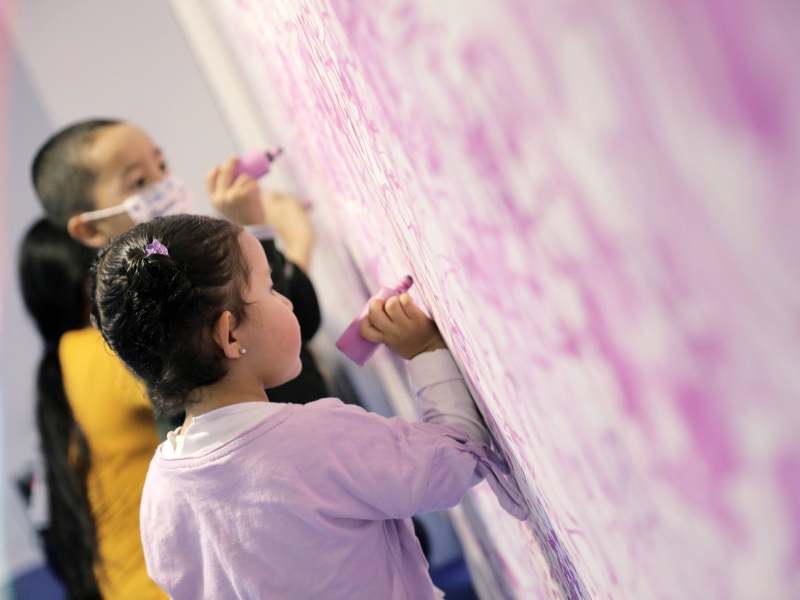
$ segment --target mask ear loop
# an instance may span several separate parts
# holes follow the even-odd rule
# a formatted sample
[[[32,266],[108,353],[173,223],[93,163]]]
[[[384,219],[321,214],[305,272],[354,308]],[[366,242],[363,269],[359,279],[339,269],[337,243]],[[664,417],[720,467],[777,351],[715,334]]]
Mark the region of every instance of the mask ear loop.
[[[169,173],[166,177],[152,184],[140,192],[128,197],[119,205],[112,207],[84,213],[80,215],[85,221],[97,220],[128,212],[133,221],[138,224],[148,220],[153,217],[139,203],[150,204],[161,199],[165,195],[177,190],[182,190],[191,203],[191,198],[185,185],[175,174]],[[165,189],[151,189],[160,185]]]
[[[91,221],[98,220],[126,212],[126,205],[124,201],[122,204],[112,207],[83,213],[79,216],[85,221]]]

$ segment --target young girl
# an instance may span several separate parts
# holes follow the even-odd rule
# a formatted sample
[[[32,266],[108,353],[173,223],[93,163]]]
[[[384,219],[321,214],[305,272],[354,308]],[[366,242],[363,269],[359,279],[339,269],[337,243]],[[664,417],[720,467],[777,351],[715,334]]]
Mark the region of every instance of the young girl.
[[[106,341],[144,381],[156,406],[169,411],[186,410],[186,422],[158,448],[149,469],[141,506],[142,537],[149,574],[175,600],[252,598],[433,600],[437,596],[409,518],[411,514],[453,507],[470,486],[486,476],[504,508],[522,520],[528,511],[502,460],[488,447],[489,435],[435,325],[406,296],[373,302],[362,332],[407,359],[426,423],[408,423],[399,418],[386,419],[330,398],[304,405],[272,404],[264,390],[294,377],[300,368],[300,332],[289,301],[274,290],[268,264],[255,237],[226,221],[188,215],[153,219],[121,236],[101,253],[95,269],[93,316]]]
[[[194,212],[194,204],[185,186],[169,169],[163,152],[143,130],[125,121],[100,119],[78,122],[63,129],[50,137],[37,153],[32,166],[32,177],[37,196],[52,222],[67,229],[72,237],[90,247],[100,248],[135,224],[160,215]],[[228,219],[260,235],[262,246],[275,275],[276,287],[293,301],[305,343],[312,338],[320,325],[320,312],[314,287],[305,273],[312,237],[310,226],[298,203],[271,194],[272,217],[276,228],[286,233],[287,256],[277,250],[270,227],[266,226],[266,215],[256,180],[247,175],[233,176],[237,158],[233,157],[207,174],[206,185],[213,206]],[[326,396],[326,386],[311,353],[304,343],[301,353],[303,368],[300,375],[271,393],[280,400],[302,403]],[[286,257],[301,262],[299,267]]]
[[[165,595],[147,575],[139,530],[139,506],[149,461],[158,443],[153,411],[142,386],[106,346],[98,332],[89,326],[89,271],[97,252],[73,240],[66,232],[42,218],[27,231],[20,250],[19,275],[24,301],[46,344],[38,372],[36,414],[43,455],[48,496],[49,524],[41,533],[49,563],[66,588],[69,598],[165,600]]]

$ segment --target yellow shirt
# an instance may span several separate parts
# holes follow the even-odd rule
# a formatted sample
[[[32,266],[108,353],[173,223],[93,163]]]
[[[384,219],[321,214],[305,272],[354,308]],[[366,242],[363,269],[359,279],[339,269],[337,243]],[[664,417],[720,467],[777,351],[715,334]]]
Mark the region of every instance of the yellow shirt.
[[[91,465],[87,480],[88,494],[97,527],[98,548],[101,563],[95,570],[104,600],[166,600],[166,594],[147,576],[139,527],[139,510],[146,473],[159,441],[155,427],[152,407],[142,385],[108,347],[97,330],[89,328],[65,333],[58,346],[65,391],[76,421],[85,435],[91,454]]]

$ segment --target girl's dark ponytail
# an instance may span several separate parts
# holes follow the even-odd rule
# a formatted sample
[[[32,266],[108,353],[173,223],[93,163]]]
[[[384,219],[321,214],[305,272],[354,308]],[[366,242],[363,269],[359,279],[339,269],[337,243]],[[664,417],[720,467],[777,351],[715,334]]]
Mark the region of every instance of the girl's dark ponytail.
[[[239,242],[240,228],[225,220],[195,215],[175,215],[155,218],[124,233],[101,251],[95,268],[93,314],[96,323],[108,345],[146,385],[149,397],[158,411],[173,415],[191,405],[193,391],[199,387],[212,384],[226,375],[225,353],[212,341],[211,326],[225,310],[230,310],[236,323],[244,321],[246,305],[241,295],[248,283],[248,270]],[[157,240],[168,250],[166,254],[148,253],[147,247]]]
[[[24,238],[20,253],[19,276],[26,307],[34,319],[44,341],[45,349],[37,374],[36,418],[44,459],[50,511],[50,524],[42,534],[49,562],[66,587],[70,600],[99,600],[101,596],[94,571],[98,556],[95,526],[88,499],[86,485],[91,456],[87,442],[74,417],[66,396],[58,353],[59,340],[64,333],[87,326],[88,315],[87,277],[95,252],[77,243],[64,231],[43,219],[34,224]]]

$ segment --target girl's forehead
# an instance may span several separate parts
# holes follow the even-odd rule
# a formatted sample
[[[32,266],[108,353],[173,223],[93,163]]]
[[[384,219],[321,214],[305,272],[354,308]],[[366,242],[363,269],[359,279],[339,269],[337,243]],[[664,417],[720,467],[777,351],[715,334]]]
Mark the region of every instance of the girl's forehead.
[[[251,273],[258,270],[270,270],[265,253],[261,244],[256,237],[245,230],[239,236],[239,242]]]

